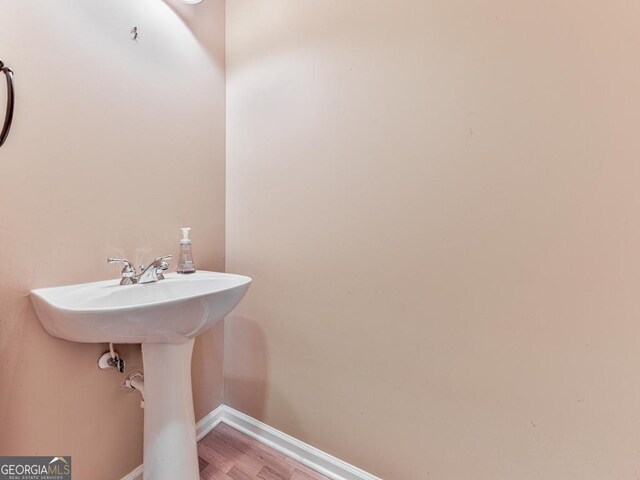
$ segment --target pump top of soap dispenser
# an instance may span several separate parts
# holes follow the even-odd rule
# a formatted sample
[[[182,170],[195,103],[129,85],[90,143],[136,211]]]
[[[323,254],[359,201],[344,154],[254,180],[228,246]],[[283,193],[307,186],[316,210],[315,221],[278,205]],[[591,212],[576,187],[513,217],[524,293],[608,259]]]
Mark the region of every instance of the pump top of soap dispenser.
[[[187,244],[191,244],[191,239],[190,241],[189,236],[191,228],[189,227],[185,227],[181,229],[183,237],[180,242],[183,245]]]

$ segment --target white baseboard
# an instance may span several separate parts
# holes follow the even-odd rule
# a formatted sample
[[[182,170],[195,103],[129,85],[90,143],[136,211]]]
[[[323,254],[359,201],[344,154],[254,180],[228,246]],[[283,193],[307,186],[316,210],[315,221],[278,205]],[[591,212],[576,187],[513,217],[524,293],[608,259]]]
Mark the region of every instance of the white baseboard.
[[[199,441],[210,432],[222,421],[223,421],[225,409],[228,408],[224,405],[220,405],[213,411],[208,414],[203,418],[196,424],[196,435],[197,441]]]
[[[124,477],[123,476],[122,480],[142,480],[143,478],[143,466],[141,465],[135,469]]]
[[[333,480],[381,480],[381,479],[320,450],[280,431],[243,413],[225,405],[223,409],[222,422],[265,444]]]
[[[333,480],[383,480],[307,444],[245,414],[225,405],[221,405],[197,423],[196,428],[197,440],[201,439],[222,422],[293,459]],[[142,464],[122,479],[123,480],[142,480]]]

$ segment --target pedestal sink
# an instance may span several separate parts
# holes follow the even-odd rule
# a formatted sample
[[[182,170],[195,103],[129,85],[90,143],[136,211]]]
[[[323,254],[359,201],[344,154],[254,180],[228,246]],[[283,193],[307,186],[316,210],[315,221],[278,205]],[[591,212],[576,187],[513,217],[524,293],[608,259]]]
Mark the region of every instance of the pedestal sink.
[[[220,320],[236,306],[248,289],[251,278],[239,275],[200,271],[189,275],[168,274],[165,279],[154,283],[122,286],[115,280],[70,286],[38,289],[31,291],[32,302],[44,327],[52,336],[75,342],[94,343],[142,343],[145,385],[144,435],[144,480],[199,480],[196,438],[191,382],[191,360],[194,338]]]

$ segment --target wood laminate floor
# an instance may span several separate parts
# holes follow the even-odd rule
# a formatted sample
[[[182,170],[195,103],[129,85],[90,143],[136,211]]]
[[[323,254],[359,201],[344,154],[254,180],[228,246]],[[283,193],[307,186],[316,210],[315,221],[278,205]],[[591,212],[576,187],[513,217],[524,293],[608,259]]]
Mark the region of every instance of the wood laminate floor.
[[[329,480],[328,478],[316,472],[267,446],[222,423],[221,423],[198,443],[198,450],[201,480]]]

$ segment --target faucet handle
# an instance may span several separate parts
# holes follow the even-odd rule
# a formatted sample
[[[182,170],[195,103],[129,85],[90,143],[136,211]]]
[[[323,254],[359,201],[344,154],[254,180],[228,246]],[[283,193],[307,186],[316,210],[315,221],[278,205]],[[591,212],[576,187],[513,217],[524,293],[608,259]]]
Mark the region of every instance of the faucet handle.
[[[169,264],[168,260],[172,259],[172,255],[166,255],[158,257],[153,261],[152,265],[156,265],[156,269],[157,268],[162,271],[166,270],[169,268]]]
[[[130,261],[126,259],[111,258],[107,258],[107,263],[111,264],[112,263],[119,263],[124,264],[123,270],[123,274],[126,273],[133,272],[135,275],[135,269]]]
[[[168,270],[169,266],[168,260],[172,259],[172,255],[166,255],[158,257],[154,260],[154,264],[158,264],[157,268],[156,273],[158,280],[162,280],[165,278],[162,272]]]
[[[157,257],[149,264],[149,268],[153,266],[156,266],[156,268],[159,268],[164,267],[161,269],[166,270],[168,267],[168,263],[167,261],[171,259],[173,255],[164,255],[166,256],[161,256]],[[148,267],[143,264],[140,267],[140,271],[145,271]]]
[[[136,274],[135,268],[130,261],[126,259],[108,258],[106,262],[110,264],[113,263],[119,263],[123,264],[121,285],[126,285],[130,284],[135,283],[134,278]]]

